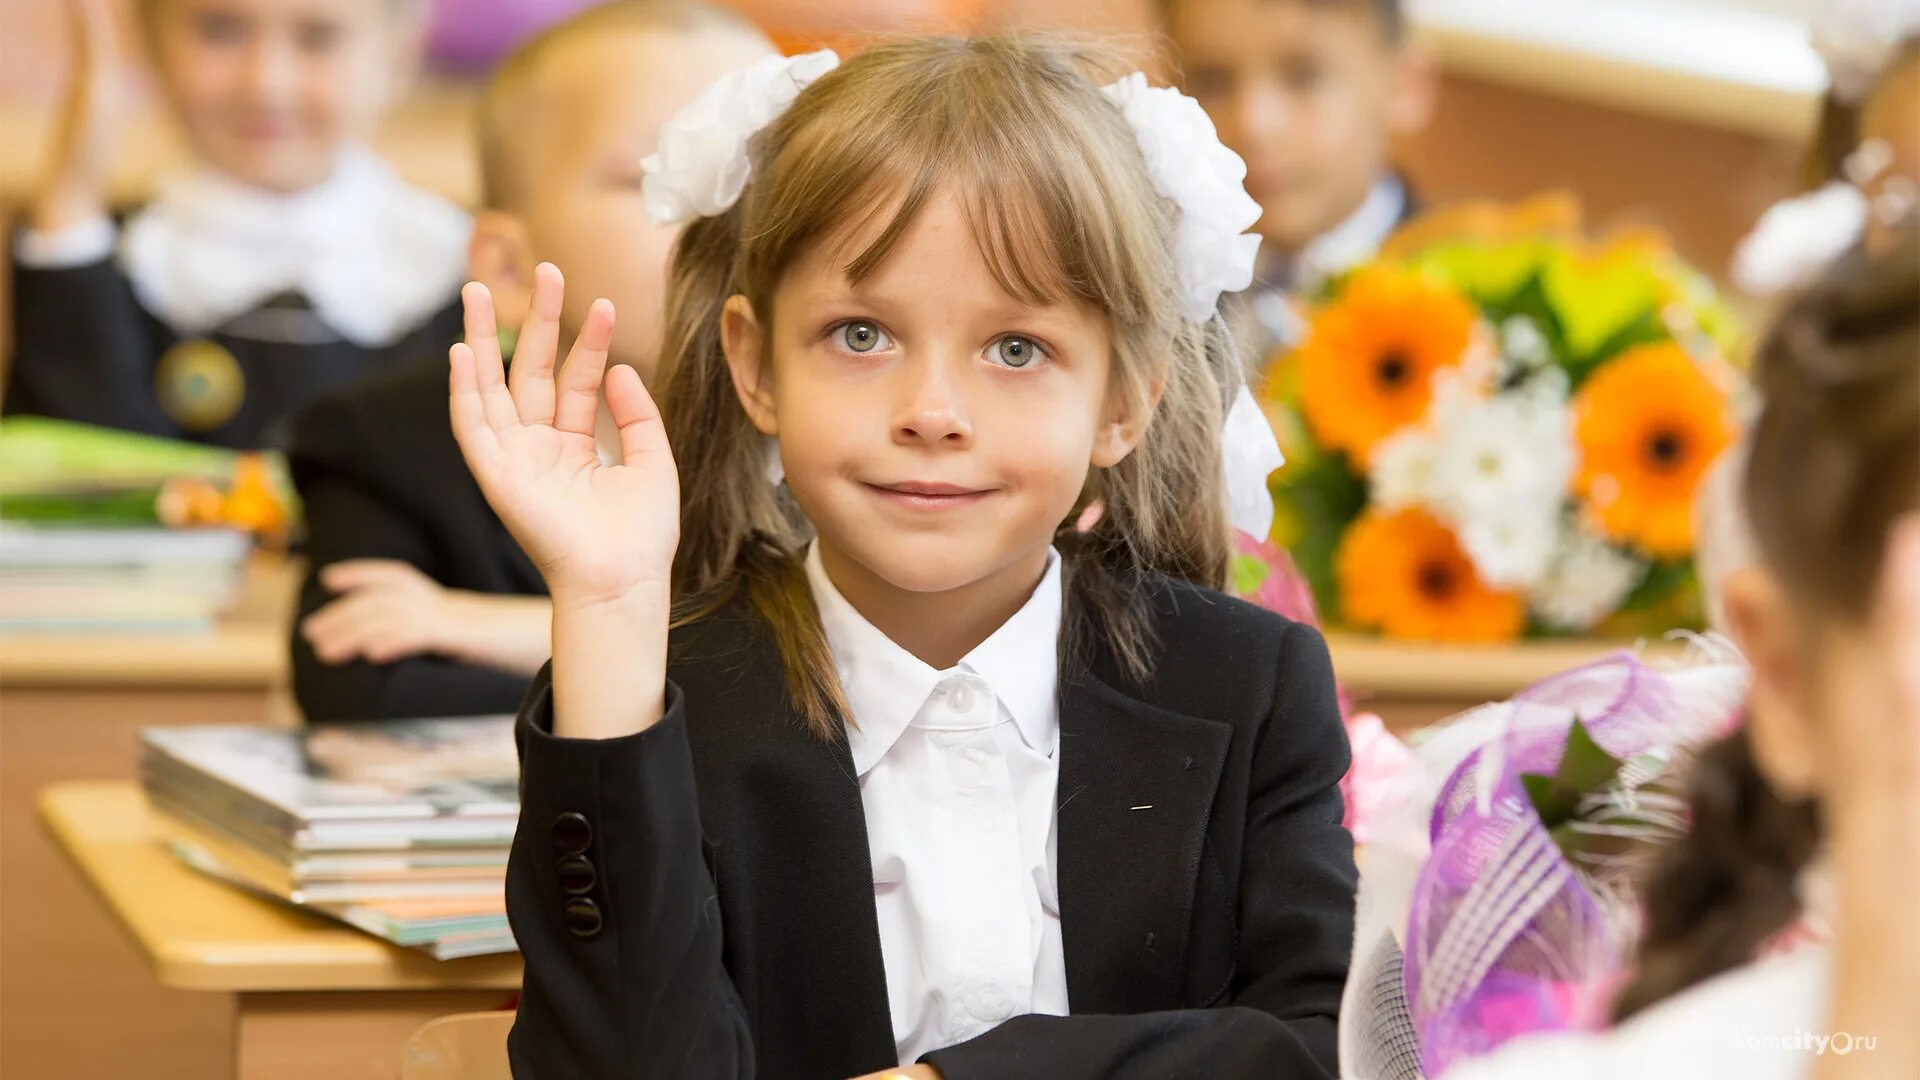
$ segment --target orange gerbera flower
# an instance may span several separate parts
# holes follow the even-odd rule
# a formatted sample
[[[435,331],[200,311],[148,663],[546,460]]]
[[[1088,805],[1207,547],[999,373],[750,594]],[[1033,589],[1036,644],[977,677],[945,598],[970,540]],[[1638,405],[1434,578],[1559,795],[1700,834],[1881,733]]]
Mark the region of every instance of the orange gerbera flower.
[[[1316,314],[1298,357],[1298,390],[1301,408],[1316,438],[1327,448],[1344,452],[1357,463],[1365,464],[1375,446],[1402,427],[1423,418],[1432,399],[1435,373],[1462,365],[1472,337],[1475,310],[1468,300],[1448,287],[1413,274],[1375,268],[1356,275],[1339,298]]]
[[[1573,400],[1576,439],[1581,461],[1574,481],[1588,518],[1602,534],[1618,542],[1635,544],[1657,558],[1682,558],[1692,549],[1694,497],[1701,477],[1737,434],[1726,394],[1677,344],[1661,343],[1630,349],[1603,366],[1588,379]]]
[[[1368,510],[1349,526],[1336,556],[1336,573],[1343,618],[1351,624],[1403,639],[1457,642],[1500,642],[1517,638],[1525,627],[1525,602],[1519,594],[1486,586],[1451,531],[1423,510],[1408,509],[1390,513]]]

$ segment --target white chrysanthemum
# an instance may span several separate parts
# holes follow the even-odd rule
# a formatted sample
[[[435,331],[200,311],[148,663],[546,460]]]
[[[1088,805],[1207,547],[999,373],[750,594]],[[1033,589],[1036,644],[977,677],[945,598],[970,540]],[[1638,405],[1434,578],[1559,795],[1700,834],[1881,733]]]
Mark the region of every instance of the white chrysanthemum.
[[[1435,441],[1425,428],[1408,427],[1376,446],[1371,463],[1371,499],[1374,504],[1389,511],[1431,503],[1433,465],[1436,452]]]
[[[1647,574],[1648,564],[1628,555],[1594,535],[1576,526],[1569,528],[1559,544],[1559,555],[1530,593],[1530,605],[1534,613],[1549,626],[1563,630],[1583,633],[1614,612]]]
[[[1541,579],[1552,563],[1560,537],[1553,508],[1539,510],[1529,508],[1519,512],[1478,514],[1458,520],[1455,527],[1461,545],[1483,580],[1496,588],[1528,588]]]
[[[1514,315],[1500,325],[1500,338],[1503,379],[1543,369],[1552,359],[1548,340],[1535,321],[1525,316]]]
[[[1438,436],[1432,479],[1436,501],[1459,518],[1523,510],[1531,514],[1557,514],[1565,497],[1574,462],[1568,410],[1544,395],[1513,393],[1492,398],[1453,419]]]
[[[1554,552],[1560,518],[1574,466],[1570,415],[1563,401],[1547,389],[1500,395],[1454,416],[1437,440],[1430,481],[1431,502],[1455,528],[1465,549],[1485,581],[1500,587],[1529,587],[1545,572]]]

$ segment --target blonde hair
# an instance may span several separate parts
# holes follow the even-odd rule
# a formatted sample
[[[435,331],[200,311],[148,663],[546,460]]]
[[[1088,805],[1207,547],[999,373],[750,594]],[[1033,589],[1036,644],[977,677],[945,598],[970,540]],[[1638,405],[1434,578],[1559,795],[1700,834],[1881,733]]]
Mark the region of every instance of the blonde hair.
[[[1153,640],[1141,592],[1155,573],[1218,589],[1226,580],[1230,541],[1221,488],[1220,427],[1239,364],[1220,319],[1197,325],[1181,319],[1173,245],[1177,209],[1154,190],[1132,129],[1096,83],[1118,73],[1105,55],[1060,41],[1019,36],[972,38],[935,36],[875,44],[810,86],[754,143],[752,180],[733,209],[688,225],[676,248],[670,280],[661,384],[670,440],[700,452],[680,455],[683,521],[674,572],[684,620],[707,614],[744,593],[774,633],[794,702],[811,730],[829,738],[845,706],[798,558],[811,527],[765,480],[766,445],[738,402],[721,342],[721,309],[731,295],[744,295],[764,327],[779,278],[806,247],[877,225],[876,238],[846,265],[856,282],[880,266],[931,198],[951,194],[964,209],[979,248],[1000,287],[1022,302],[1084,301],[1108,313],[1113,344],[1111,388],[1146,424],[1140,445],[1117,466],[1094,472],[1055,540],[1063,554],[1067,598],[1061,645],[1071,659],[1099,641],[1135,681],[1151,673]],[[1073,528],[1079,512],[1098,500],[1099,520],[1084,532]]]
[[[539,93],[557,58],[576,42],[612,34],[733,34],[759,41],[762,35],[747,19],[731,11],[697,0],[612,0],[585,9],[540,31],[518,46],[493,73],[480,96],[476,117],[483,208],[520,211],[530,197],[528,174],[540,166],[539,155],[529,137],[565,121],[558,107],[542,102]]]

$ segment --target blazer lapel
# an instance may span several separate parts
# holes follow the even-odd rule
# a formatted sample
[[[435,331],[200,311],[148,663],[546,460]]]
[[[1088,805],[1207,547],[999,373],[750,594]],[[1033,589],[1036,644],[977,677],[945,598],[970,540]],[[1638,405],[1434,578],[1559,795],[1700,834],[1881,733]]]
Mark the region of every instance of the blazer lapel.
[[[804,729],[786,689],[779,658],[764,626],[740,605],[724,616],[678,631],[669,673],[701,708],[699,723],[690,727],[709,861],[719,882],[737,986],[753,1015],[758,1042],[806,1048],[801,1060],[761,1064],[762,1076],[807,1076],[869,1072],[892,1066],[897,1060],[878,925],[863,802],[845,735],[824,742]]]
[[[1069,1002],[1074,1013],[1139,1012],[1177,1006],[1195,890],[1213,803],[1224,765],[1232,730],[1229,724],[1177,714],[1131,698],[1085,673],[1062,681],[1057,867]]]

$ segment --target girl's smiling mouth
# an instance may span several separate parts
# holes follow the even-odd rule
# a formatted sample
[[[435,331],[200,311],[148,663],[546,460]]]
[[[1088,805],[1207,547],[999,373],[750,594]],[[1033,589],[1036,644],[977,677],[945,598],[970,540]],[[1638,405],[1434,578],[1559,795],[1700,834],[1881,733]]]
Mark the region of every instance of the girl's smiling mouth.
[[[973,505],[991,493],[990,490],[945,483],[918,481],[902,481],[886,483],[862,483],[866,488],[885,502],[905,509],[925,512],[949,510]]]

